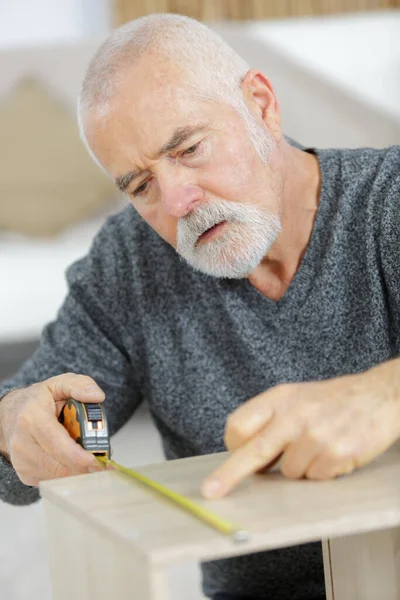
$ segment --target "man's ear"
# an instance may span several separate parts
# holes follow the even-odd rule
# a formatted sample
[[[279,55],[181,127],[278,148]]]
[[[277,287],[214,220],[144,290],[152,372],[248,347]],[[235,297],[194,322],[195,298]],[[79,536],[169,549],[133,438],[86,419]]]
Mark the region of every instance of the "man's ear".
[[[245,101],[252,113],[263,121],[274,136],[279,141],[282,136],[280,110],[279,104],[276,97],[271,83],[267,77],[261,72],[255,69],[251,69],[246,74],[242,81],[241,86]]]

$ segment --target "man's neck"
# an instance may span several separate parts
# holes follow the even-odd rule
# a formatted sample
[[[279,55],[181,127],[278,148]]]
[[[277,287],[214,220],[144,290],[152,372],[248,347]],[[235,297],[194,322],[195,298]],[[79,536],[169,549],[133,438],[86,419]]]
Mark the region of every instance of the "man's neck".
[[[299,268],[309,243],[312,233],[319,202],[321,175],[318,159],[315,155],[297,149],[284,142],[281,151],[283,156],[285,176],[282,198],[281,225],[282,229],[277,239],[264,259],[248,278],[251,284],[255,287],[265,296],[275,301],[281,300]]]

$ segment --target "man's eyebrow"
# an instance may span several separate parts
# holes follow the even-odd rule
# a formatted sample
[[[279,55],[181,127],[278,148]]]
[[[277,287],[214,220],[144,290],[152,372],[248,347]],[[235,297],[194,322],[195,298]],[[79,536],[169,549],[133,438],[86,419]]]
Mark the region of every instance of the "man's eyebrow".
[[[167,153],[168,152],[184,143],[189,138],[197,133],[204,131],[207,129],[206,125],[200,125],[196,126],[188,126],[179,128],[175,130],[168,142],[161,147],[157,154],[157,157]]]
[[[176,129],[167,143],[162,146],[157,153],[155,157],[159,157],[178,147],[194,135],[207,129],[207,125],[200,125],[196,126],[187,126]],[[135,169],[115,179],[115,183],[121,192],[125,191],[129,185],[142,171],[138,169]]]
[[[125,191],[133,179],[134,179],[139,175],[141,171],[137,169],[129,172],[124,175],[119,177],[115,179],[115,182],[117,186],[121,192],[125,192]]]

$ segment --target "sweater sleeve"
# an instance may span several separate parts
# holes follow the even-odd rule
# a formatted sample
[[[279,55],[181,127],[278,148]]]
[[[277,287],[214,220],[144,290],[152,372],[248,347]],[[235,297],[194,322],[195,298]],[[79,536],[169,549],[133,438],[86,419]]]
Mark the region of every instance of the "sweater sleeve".
[[[387,173],[385,180],[386,185],[381,187],[383,199],[380,233],[380,252],[383,282],[387,293],[390,332],[397,354],[400,354],[400,146],[390,148],[390,160],[386,167]]]
[[[106,398],[104,405],[111,435],[117,431],[130,417],[141,400],[141,329],[129,304],[134,294],[126,274],[129,270],[123,251],[124,245],[118,243],[117,215],[109,220],[97,236],[88,255],[67,269],[68,294],[55,320],[44,329],[39,347],[33,355],[14,376],[0,383],[0,399],[13,389],[20,389],[58,374],[72,372],[91,376],[105,392]],[[0,499],[11,504],[28,504],[38,499],[38,489],[23,485],[13,468],[4,457],[0,457]],[[126,326],[126,313],[129,313],[129,327]]]

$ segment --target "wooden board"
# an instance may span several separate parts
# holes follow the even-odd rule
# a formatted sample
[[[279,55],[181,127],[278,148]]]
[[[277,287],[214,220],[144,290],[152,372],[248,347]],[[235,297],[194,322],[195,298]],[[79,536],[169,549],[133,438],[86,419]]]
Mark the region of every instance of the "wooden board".
[[[66,513],[56,506],[45,500],[45,507],[50,551],[49,556],[53,600],[130,600],[136,599],[145,600],[170,600],[168,574],[165,570],[151,568],[149,562],[128,544],[122,541],[104,537],[95,529]]]
[[[382,598],[382,600],[400,600],[400,527],[388,529],[328,540],[323,542],[325,578],[327,600],[375,600]]]
[[[236,522],[251,532],[249,542],[237,544],[123,475],[110,471],[43,482],[40,487],[42,495],[65,513],[73,516],[106,538],[126,542],[155,566],[163,567],[181,561],[214,559],[324,539],[346,536],[392,528],[400,527],[400,447],[398,443],[370,465],[349,475],[329,482],[291,481],[284,478],[278,472],[250,477],[225,499],[212,502],[203,500],[199,491],[203,478],[227,457],[221,454],[186,459],[144,467],[139,471],[212,509],[222,516]]]

